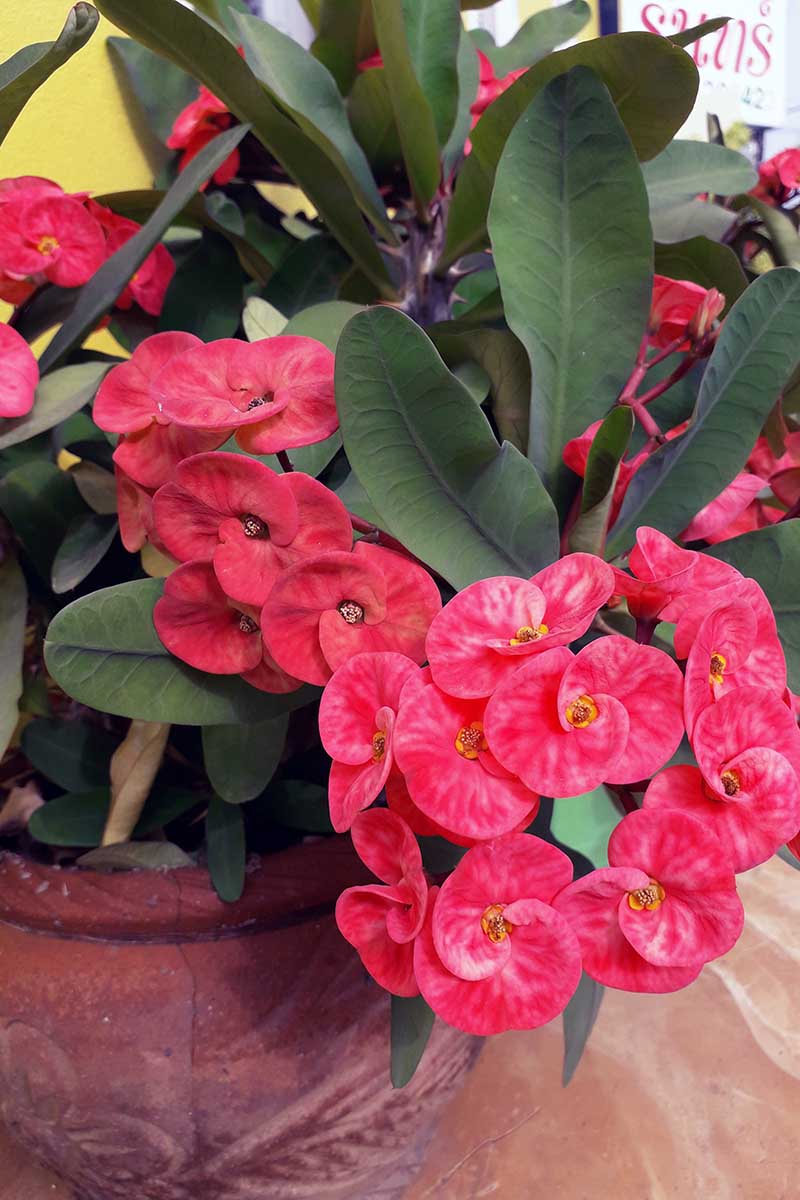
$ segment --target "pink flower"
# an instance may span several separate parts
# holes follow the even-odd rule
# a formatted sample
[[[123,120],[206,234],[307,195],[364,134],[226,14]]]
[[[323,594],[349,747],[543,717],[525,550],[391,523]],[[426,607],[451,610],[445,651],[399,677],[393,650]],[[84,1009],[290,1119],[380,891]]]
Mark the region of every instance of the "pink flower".
[[[222,131],[231,127],[235,122],[235,118],[227,109],[224,103],[202,84],[197,97],[178,114],[166,143],[170,149],[180,149],[184,151],[179,161],[178,170],[182,171],[201,149]],[[220,187],[229,182],[237,173],[240,163],[239,151],[236,147],[214,173],[213,179]]]
[[[582,949],[584,970],[603,985],[635,992],[670,992],[690,984],[705,963],[729,951],[742,931],[744,915],[730,862],[715,835],[698,819],[678,811],[649,809],[627,815],[612,833],[608,846],[609,867],[596,870],[569,885],[553,902],[574,929]]]
[[[565,465],[582,479],[585,477],[589,451],[603,421],[599,420],[588,426],[584,433],[566,443],[562,455]],[[631,458],[621,462],[609,515],[609,528],[613,525],[617,518],[627,489],[633,476],[649,455],[643,449]]]
[[[117,505],[121,541],[125,549],[132,553],[138,552],[151,537],[154,525],[153,514],[152,494],[132,479],[116,464],[114,469],[116,485]]]
[[[736,872],[745,871],[770,858],[800,827],[800,734],[794,716],[780,698],[762,688],[744,687],[731,691],[701,713],[693,730],[692,745],[699,767],[681,765],[666,768],[651,781],[642,804],[645,809],[679,809],[699,818],[718,837]]]
[[[214,674],[240,674],[254,686],[266,691],[280,693],[295,691],[301,682],[283,671],[275,664],[264,645],[256,611],[244,606],[237,606],[226,597],[215,577],[213,569],[208,563],[190,562],[179,567],[166,578],[163,594],[154,607],[153,620],[159,638],[169,652],[199,670]]]
[[[282,569],[298,561],[331,550],[351,550],[352,530],[349,514],[336,495],[316,480],[298,471],[280,476],[260,462],[239,454],[219,452],[193,455],[177,465],[170,481],[160,488],[153,503],[158,532],[168,550],[179,561],[197,560],[212,562],[218,579],[228,597],[261,608]]]
[[[337,832],[343,832],[349,828],[358,812],[369,807],[384,787],[393,765],[393,731],[403,686],[409,677],[418,673],[418,666],[404,655],[390,652],[366,652],[354,656],[337,669],[325,688],[319,710],[319,729],[323,746],[332,759],[328,791],[332,825]]]
[[[420,566],[398,553],[360,540],[351,552],[332,551],[297,563],[286,569],[275,583],[262,611],[262,623],[272,656],[287,671],[308,682],[324,685],[338,667],[358,652],[391,650],[404,654],[419,664],[425,660],[424,640],[431,621],[442,605],[438,590],[429,574]]]
[[[683,737],[682,701],[683,679],[675,662],[657,648],[637,644],[622,636],[611,635],[593,641],[576,655],[565,647],[557,647],[527,662],[493,694],[486,708],[485,725],[489,747],[499,761],[533,790],[552,797],[567,797],[582,794],[605,782],[624,784],[647,778],[671,757]]]
[[[654,279],[648,330],[650,345],[660,348],[665,348],[678,338],[686,337],[688,346],[689,326],[706,299],[707,290],[689,281],[672,279],[656,274]],[[679,349],[686,349],[686,344]]]
[[[166,365],[157,380],[165,416],[180,425],[205,429],[236,429],[237,440],[246,451],[263,455],[324,440],[338,428],[333,379],[334,356],[326,346],[308,337],[285,335],[249,343],[235,339],[224,339],[192,348]]]
[[[768,486],[767,481],[746,471],[742,471],[735,478],[717,497],[702,508],[696,515],[680,536],[683,541],[705,540],[713,543],[725,539],[726,531],[750,505],[760,491]]]
[[[572,866],[566,855],[553,846],[529,834],[510,834],[469,850],[437,893],[432,889],[428,918],[414,946],[414,966],[420,991],[433,1010],[449,1024],[466,1032],[484,1036],[512,1029],[533,1029],[547,1023],[565,1009],[581,978],[581,955],[575,934],[551,902],[572,877]]]
[[[164,332],[148,337],[137,347],[129,360],[114,367],[105,377],[98,391],[93,408],[94,420],[101,429],[126,434],[119,441],[113,455],[115,463],[140,485],[148,489],[155,489],[171,478],[177,464],[193,454],[214,449],[225,441],[229,431],[192,430],[173,425],[164,414],[162,398],[155,384],[156,378],[167,363],[190,348],[204,345],[194,335],[182,332]]]
[[[662,533],[652,527],[640,526],[636,533],[636,543],[629,556],[630,575],[614,567],[615,582],[614,588],[617,593],[626,597],[629,611],[636,619],[655,621],[666,607],[679,597],[693,590],[695,573],[700,556],[696,553],[679,547]]]
[[[483,112],[529,68],[524,67],[512,71],[502,77],[497,77],[492,64],[488,57],[482,52],[478,50],[479,66],[479,84],[477,94],[470,108],[473,129]]]
[[[23,416],[33,408],[35,394],[39,379],[38,364],[27,342],[15,329],[8,325],[0,323],[0,418],[15,418]]]
[[[46,280],[64,287],[72,287],[85,283],[105,260],[105,239],[100,225],[86,210],[80,200],[67,196],[22,189],[0,206],[0,264],[5,274],[23,280],[32,278],[36,282]]]
[[[782,151],[760,164],[758,170],[760,179],[750,194],[773,206],[779,206],[785,203],[800,186],[800,148],[792,148]]]
[[[498,836],[534,819],[540,797],[499,763],[489,748],[484,731],[486,701],[452,697],[421,676],[410,678],[403,691],[394,733],[395,761],[404,778],[411,800],[418,810],[438,827],[454,832],[459,839],[482,840]]]
[[[355,816],[351,832],[354,845],[362,861],[385,886],[371,885],[351,887],[341,894],[336,904],[336,921],[341,933],[357,950],[365,968],[380,985],[393,994],[401,996],[415,996],[419,991],[414,975],[413,946],[424,922],[428,898],[428,885],[423,871],[419,847],[413,835],[401,818],[385,809],[374,809]]]
[[[521,662],[552,647],[570,642],[585,632],[600,607],[608,600],[614,587],[611,568],[594,554],[574,553],[559,560],[529,580],[503,576],[477,581],[454,596],[432,623],[425,645],[435,683],[453,696],[474,697],[487,696],[516,670]]]
[[[702,622],[688,654],[685,677],[684,714],[687,732],[693,737],[696,722],[703,710],[729,692],[746,686],[764,687],[777,696],[783,696],[787,682],[785,658],[775,630],[773,614],[769,608],[769,623],[760,623],[756,610],[746,600],[747,590],[743,585],[739,590],[743,598],[713,609]],[[676,629],[676,653],[680,654],[681,640]]]
[[[130,309],[135,301],[148,314],[158,316],[162,310],[165,294],[175,272],[175,263],[170,253],[163,244],[158,244],[145,259],[115,302],[115,307],[125,310]],[[118,215],[108,208],[90,199],[85,206],[102,227],[106,236],[107,255],[112,255],[140,231],[141,225],[130,219]]]

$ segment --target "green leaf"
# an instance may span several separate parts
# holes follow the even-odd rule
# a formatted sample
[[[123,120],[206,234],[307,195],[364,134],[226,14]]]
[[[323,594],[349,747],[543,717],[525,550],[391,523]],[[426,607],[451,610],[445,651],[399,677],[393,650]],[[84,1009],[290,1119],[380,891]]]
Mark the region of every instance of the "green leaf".
[[[214,24],[176,0],[99,0],[100,10],[129,35],[198,78],[242,121],[252,124],[253,133],[316,207],[326,225],[383,295],[391,299],[394,294],[385,268],[347,183],[335,165],[295,123],[274,104],[232,43]]]
[[[251,725],[207,726],[202,731],[204,763],[209,780],[216,793],[228,803],[239,804],[252,800],[262,792],[274,774],[282,755],[288,727],[288,713],[272,719]]]
[[[695,514],[722,491],[742,469],[768,415],[800,359],[800,273],[788,268],[777,268],[756,279],[741,296],[726,319],[705,372],[690,425],[684,434],[662,446],[645,461],[632,479],[609,541],[609,554],[613,556],[629,548],[639,525],[652,525],[671,537],[681,533]]]
[[[434,1024],[435,1014],[421,995],[413,997],[403,997],[391,995],[391,1081],[393,1089],[403,1088],[410,1082],[418,1067],[428,1042]]]
[[[172,843],[160,841],[156,842],[122,842],[88,851],[75,861],[77,866],[98,871],[135,870],[148,869],[153,870],[176,869],[193,866],[195,861],[178,846]]]
[[[681,242],[701,236],[717,241],[721,240],[729,230],[735,219],[735,214],[719,205],[708,201],[690,200],[670,207],[660,208],[651,213],[653,236],[657,242],[668,243]]]
[[[342,483],[336,490],[339,497],[349,511],[379,528],[385,528],[383,520],[372,504],[354,472],[350,471]]]
[[[0,65],[0,143],[4,140],[19,114],[37,89],[61,66],[89,40],[98,22],[98,11],[89,3],[77,3],[70,10],[61,33],[55,41],[32,44],[22,49]]]
[[[699,40],[708,34],[712,33],[726,25],[730,19],[729,17],[721,17],[704,21],[696,26],[689,28],[670,36],[669,40],[681,47],[685,47]]]
[[[800,520],[791,519],[757,531],[745,534],[708,548],[705,552],[734,566],[744,575],[755,579],[764,590],[775,614],[779,634],[786,657],[789,676],[789,685],[795,692],[800,691],[800,591],[797,586],[800,575]]]
[[[102,787],[108,788],[110,759],[119,744],[119,738],[94,724],[79,720],[39,719],[28,723],[22,731],[21,746],[30,763],[47,778],[70,792],[80,792]]]
[[[348,98],[348,114],[353,133],[363,150],[371,167],[379,174],[392,170],[402,163],[402,150],[387,83],[385,70],[381,68],[371,68],[358,74]]]
[[[212,884],[220,899],[226,902],[236,902],[241,896],[244,889],[246,869],[246,842],[243,816],[240,808],[214,796],[210,801],[206,821],[206,831],[208,866]]]
[[[502,77],[515,70],[529,67],[545,57],[560,46],[576,37],[591,19],[592,11],[586,0],[569,0],[569,2],[532,14],[506,45],[494,48],[489,56],[497,76]]]
[[[418,214],[423,221],[427,221],[427,206],[439,184],[440,175],[439,146],[433,112],[414,70],[401,0],[372,0],[374,24],[383,61],[387,85],[397,127],[408,177]]]
[[[51,573],[52,589],[57,594],[62,594],[76,588],[101,561],[112,544],[118,529],[116,516],[87,513],[73,518],[54,557]]]
[[[786,213],[751,196],[742,197],[742,201],[761,218],[771,242],[773,257],[777,265],[793,267],[800,270],[800,236],[792,220]]]
[[[345,301],[328,301],[303,309],[290,319],[283,332],[289,334],[311,337],[321,342],[335,352],[343,329],[351,317],[362,311],[362,306]],[[298,454],[295,449],[292,454]]]
[[[290,779],[277,781],[271,785],[265,798],[265,804],[271,819],[287,827],[309,833],[322,834],[330,834],[334,832],[333,827],[330,821],[327,789],[320,785],[304,780]]]
[[[569,550],[603,555],[609,517],[622,459],[629,445],[635,422],[632,410],[627,405],[613,408],[603,422],[593,440],[588,455],[579,516],[569,535]]]
[[[69,474],[61,471],[52,462],[36,461],[16,468],[6,474],[0,485],[0,511],[5,513],[30,560],[43,581],[49,582],[53,560],[73,518],[87,511]]]
[[[108,37],[107,42],[113,60],[118,61],[153,134],[163,148],[163,161],[171,154],[165,146],[175,119],[184,108],[197,97],[197,83],[191,76],[130,38]]]
[[[91,361],[62,368],[47,375],[38,385],[33,408],[24,417],[0,421],[0,450],[28,440],[40,433],[49,430],[91,402],[104,376],[112,364],[105,362]]]
[[[48,370],[86,337],[100,319],[111,307],[130,279],[199,186],[207,180],[243,138],[249,127],[242,125],[223,132],[201,150],[178,177],[155,211],[142,228],[104,263],[82,289],[72,312],[44,352],[40,361],[42,371]]]
[[[486,419],[459,381],[448,371],[426,334],[398,310],[380,306],[360,313],[350,321],[340,339],[336,364],[336,395],[344,444],[351,464],[373,505],[387,520],[390,533],[458,589],[480,578],[501,574],[529,576],[558,556],[556,513],[534,469],[509,442],[499,449]]]
[[[199,245],[179,265],[167,291],[158,325],[159,331],[178,330],[192,333],[207,342],[234,336],[239,325],[242,307],[245,278],[235,252],[230,243],[220,236],[206,233]]]
[[[37,811],[29,826],[32,836],[45,844],[61,846],[99,846],[103,834],[110,805],[110,789],[106,786],[79,792],[68,793],[49,801]],[[184,789],[160,788],[150,794],[143,812],[133,832],[134,836],[141,837],[163,828],[203,800],[202,796]]]
[[[328,69],[336,80],[340,90],[345,95],[349,93],[357,74],[358,64],[372,54],[376,47],[372,15],[371,0],[319,0],[318,36],[312,47],[312,52]]]
[[[509,325],[528,351],[536,383],[535,403],[531,407],[528,452],[551,494],[561,502],[574,483],[562,461],[563,446],[609,409],[630,374],[644,330],[652,284],[652,246],[645,189],[633,149],[604,84],[588,69],[579,67],[552,81],[538,94],[508,140],[499,167],[488,222]]]
[[[352,133],[344,104],[335,81],[325,66],[290,37],[258,17],[237,13],[236,20],[248,64],[269,93],[293,118],[305,133],[339,169],[364,213],[391,243],[397,241],[364,153]]]
[[[15,557],[7,549],[0,565],[0,758],[2,758],[15,730],[19,715],[18,704],[23,692],[23,661],[25,634],[27,619],[27,594],[24,577]]]
[[[474,43],[466,30],[462,28],[460,34],[457,61],[458,87],[458,104],[452,130],[442,153],[442,166],[445,179],[449,178],[464,153],[465,142],[470,132],[472,120],[471,107],[476,98],[479,84],[479,62]]]
[[[474,360],[467,360],[452,368],[452,372],[462,385],[469,393],[476,404],[481,405],[488,399],[491,386],[491,381],[485,370]]]
[[[492,412],[501,439],[509,442],[524,453],[527,447],[531,388],[531,372],[529,359],[523,345],[515,335],[506,330],[476,328],[459,331],[456,322],[447,322],[429,329],[429,334],[449,367],[454,368],[465,362],[474,361],[486,371],[491,382]]]
[[[284,332],[288,320],[280,311],[267,301],[257,296],[251,296],[246,302],[242,316],[242,322],[246,336],[250,342],[276,336]]]
[[[691,200],[701,193],[726,196],[748,191],[757,181],[757,172],[743,155],[720,145],[688,140],[675,140],[653,159],[643,165],[643,173],[652,211],[671,207]]]
[[[655,157],[669,142],[692,110],[698,87],[697,69],[689,56],[666,39],[646,33],[624,33],[584,42],[556,53],[536,64],[489,106],[472,133],[472,151],[461,170],[449,215],[445,247],[437,269],[441,270],[486,240],[485,225],[497,166],[509,134],[536,94],[551,80],[577,66],[590,67],[606,85],[640,160]]]
[[[116,485],[112,470],[101,467],[90,461],[82,461],[69,469],[69,474],[84,501],[95,513],[107,515],[117,513]],[[108,444],[103,437],[103,442],[107,448]]]
[[[323,234],[316,235],[296,244],[276,270],[263,292],[263,297],[278,310],[288,316],[294,316],[310,306],[323,302],[329,302],[336,296],[340,283],[350,264],[348,259],[334,238]]]
[[[604,992],[604,987],[584,972],[577,989],[563,1013],[564,1051],[562,1078],[563,1086],[567,1086],[571,1080],[579,1063],[599,1012]]]
[[[208,725],[259,722],[301,706],[317,695],[315,689],[305,687],[286,696],[272,695],[251,687],[237,676],[215,676],[195,670],[169,654],[158,639],[152,621],[152,609],[163,589],[163,580],[149,579],[120,584],[78,599],[60,611],[49,626],[45,643],[45,659],[53,679],[74,699],[100,710],[136,719],[175,724]]]
[[[439,145],[444,147],[453,128],[457,112],[459,85],[457,58],[462,25],[457,0],[402,0],[403,17],[412,65],[418,82],[431,107]]]
[[[607,848],[608,840],[621,817],[607,789],[603,785],[581,796],[556,799],[553,803],[553,810],[551,822],[551,832],[558,841],[584,855],[596,867],[608,867]]]
[[[744,291],[747,281],[737,256],[731,248],[703,237],[697,237],[688,240],[667,245],[656,244],[655,249],[655,269],[657,273],[674,279],[687,280],[708,289],[714,287],[726,296],[726,313]]]

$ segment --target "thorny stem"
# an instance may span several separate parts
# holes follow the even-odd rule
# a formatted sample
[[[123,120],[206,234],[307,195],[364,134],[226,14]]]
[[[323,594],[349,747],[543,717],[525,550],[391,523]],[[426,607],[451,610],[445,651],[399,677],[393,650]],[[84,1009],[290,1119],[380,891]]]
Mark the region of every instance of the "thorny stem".
[[[644,408],[641,400],[637,399],[635,401],[631,401],[629,405],[637,418],[648,437],[660,444],[664,443],[666,439],[659,426],[650,413]]]
[[[688,373],[696,363],[697,358],[690,352],[668,377],[636,399],[636,405],[646,405],[664,393]]]

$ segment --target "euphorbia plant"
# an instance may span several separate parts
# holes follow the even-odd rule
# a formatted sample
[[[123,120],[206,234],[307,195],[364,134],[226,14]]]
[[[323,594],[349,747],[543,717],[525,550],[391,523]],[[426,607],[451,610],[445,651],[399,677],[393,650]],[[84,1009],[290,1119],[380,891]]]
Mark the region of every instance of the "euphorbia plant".
[[[589,17],[583,0],[532,17],[507,47],[463,28],[457,0],[361,0],[344,21],[332,0],[310,7],[319,29],[310,54],[231,0],[103,0],[98,8],[134,38],[111,43],[161,142],[158,191],[72,198],[45,180],[0,185],[0,269],[4,294],[18,306],[0,348],[9,361],[2,449],[8,677],[25,668],[23,749],[9,759],[14,777],[37,768],[48,801],[31,819],[27,847],[72,846],[94,867],[206,861],[221,897],[235,900],[245,885],[246,848],[266,854],[307,833],[347,833],[376,882],[347,889],[335,909],[339,926],[377,982],[393,994],[393,1081],[404,1083],[420,1057],[433,1015],[475,1034],[539,1026],[564,1011],[570,1071],[588,1035],[602,985],[658,993],[685,986],[738,939],[744,917],[734,878],[781,850],[800,830],[800,743],[795,710],[800,641],[792,589],[800,558],[793,412],[784,399],[800,354],[800,278],[792,268],[746,273],[729,243],[746,225],[755,171],[726,147],[674,140],[697,95],[697,71],[685,49],[707,26],[670,39],[628,33],[552,51]],[[110,326],[131,357],[110,362],[79,347],[116,303]],[[37,365],[24,342],[53,322],[61,326]],[[74,770],[60,756],[64,746],[82,746]],[[299,217],[294,182],[312,205]]]

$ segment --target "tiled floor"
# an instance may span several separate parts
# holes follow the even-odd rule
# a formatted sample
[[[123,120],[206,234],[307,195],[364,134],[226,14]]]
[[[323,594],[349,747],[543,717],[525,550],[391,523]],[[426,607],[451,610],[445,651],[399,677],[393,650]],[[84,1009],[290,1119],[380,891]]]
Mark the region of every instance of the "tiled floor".
[[[407,1200],[728,1200],[799,1200],[800,1189],[800,874],[776,860],[739,881],[749,919],[743,937],[731,955],[707,968],[692,988],[668,997],[642,997],[608,992],[589,1049],[568,1090],[560,1089],[560,1023],[534,1034],[508,1034],[489,1044],[465,1089],[450,1107],[437,1134],[425,1169]],[[0,1200],[70,1200],[70,1191],[32,1167],[4,1141],[0,1145]]]

